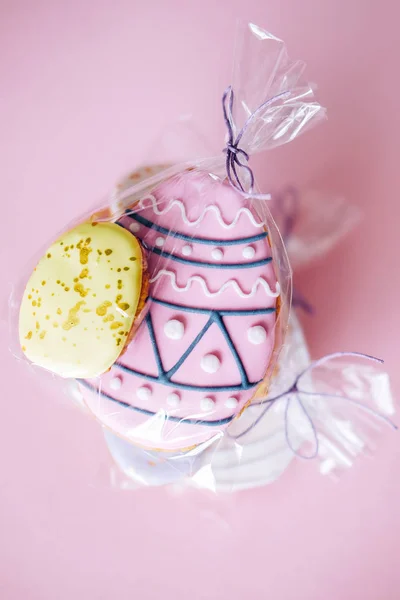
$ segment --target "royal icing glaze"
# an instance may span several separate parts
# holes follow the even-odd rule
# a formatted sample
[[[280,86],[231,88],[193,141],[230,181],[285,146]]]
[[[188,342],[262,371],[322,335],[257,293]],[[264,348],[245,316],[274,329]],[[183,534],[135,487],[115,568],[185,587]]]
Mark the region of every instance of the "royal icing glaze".
[[[200,404],[202,410],[206,412],[209,412],[213,410],[214,409],[215,401],[210,397],[204,397],[206,398],[202,398]]]
[[[121,354],[135,318],[142,292],[143,272],[142,250],[136,238],[128,231],[113,223],[85,222],[65,233],[50,246],[35,268],[27,284],[20,307],[19,324],[20,339],[22,350],[32,362],[64,377],[94,377],[108,370]]]
[[[233,220],[229,221],[224,219],[220,208],[216,205],[208,205],[204,207],[200,215],[197,219],[191,220],[188,216],[187,206],[183,201],[177,200],[173,200],[164,208],[160,210],[159,203],[156,196],[150,195],[140,201],[140,207],[145,208],[149,202],[155,215],[160,216],[164,215],[176,207],[180,211],[182,222],[191,227],[198,227],[203,221],[207,213],[213,213],[219,225],[225,229],[231,229],[236,227],[242,214],[246,216],[254,227],[259,228],[264,227],[264,223],[260,221],[257,221],[254,215],[249,208],[241,207],[236,213]]]
[[[185,256],[190,256],[192,253],[192,249],[191,245],[184,245],[182,248],[182,254]]]
[[[219,248],[215,248],[214,250],[213,248],[211,255],[213,260],[218,261],[222,260],[223,256],[223,250]]]
[[[266,341],[267,337],[267,333],[264,327],[259,325],[255,325],[257,326],[250,327],[247,332],[247,337],[250,343],[257,345],[261,344]]]
[[[180,320],[176,319],[168,320],[164,326],[164,332],[166,336],[170,339],[174,340],[178,340],[182,338],[184,334],[184,324]]]
[[[254,247],[250,246],[248,246],[244,248],[242,254],[244,258],[249,259],[253,258],[255,255],[255,251]]]
[[[150,281],[148,310],[134,337],[119,360],[101,379],[81,382],[87,405],[105,425],[130,441],[151,448],[175,450],[205,442],[221,432],[253,396],[266,373],[274,344],[274,327],[276,315],[276,299],[280,292],[273,266],[267,228],[242,197],[228,185],[201,173],[187,173],[160,184],[153,193],[128,210],[117,223],[128,230],[133,222],[141,224],[137,234],[147,252]],[[248,341],[247,330],[262,326],[267,334],[263,343],[255,344]],[[183,336],[169,338],[170,323],[177,321],[183,326]],[[243,252],[250,242],[258,260],[243,261]],[[123,384],[117,393],[110,386],[111,379],[119,374],[123,376]],[[213,260],[210,253],[215,249],[224,250],[219,261]],[[138,391],[144,388],[151,390],[142,401],[138,396]],[[166,240],[161,248],[156,244],[160,234]],[[171,329],[176,336],[177,328],[175,322]]]
[[[204,356],[203,356],[201,360],[201,367],[207,374],[215,373],[219,370],[221,363],[217,356],[213,354],[208,354]]]

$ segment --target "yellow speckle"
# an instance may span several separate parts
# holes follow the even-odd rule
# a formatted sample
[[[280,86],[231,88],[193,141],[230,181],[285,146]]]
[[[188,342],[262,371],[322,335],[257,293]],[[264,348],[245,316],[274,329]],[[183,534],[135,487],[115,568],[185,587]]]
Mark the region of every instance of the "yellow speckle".
[[[120,290],[122,289],[122,281],[120,278],[117,283],[117,287],[119,291]]]
[[[83,297],[87,296],[89,290],[84,288],[84,286],[80,283],[76,283],[74,287],[74,291],[78,293],[81,297]]]
[[[98,256],[102,255],[102,251],[99,249],[97,249],[97,253],[100,255]]]
[[[87,245],[91,243],[91,238],[89,237],[85,240],[85,244]]]
[[[132,257],[129,258],[130,261],[136,261],[137,259],[137,258],[132,256]]]
[[[83,309],[84,314],[85,313],[87,313],[91,312],[91,309]]]
[[[114,322],[113,322],[110,327],[113,330],[117,329],[123,326],[123,323],[118,321]]]
[[[62,282],[59,280],[58,279],[56,283],[59,284]]]
[[[46,331],[43,330],[40,334],[40,336],[39,334],[40,339],[44,339],[45,335],[46,335]]]
[[[51,253],[47,253],[47,257],[48,259],[51,258]]]
[[[117,272],[121,272],[121,270],[123,269],[119,268],[118,267]]]
[[[86,268],[82,270],[79,276],[80,279],[83,279],[87,277],[89,273],[89,270]]]
[[[79,278],[77,277],[76,278],[75,277],[73,281],[75,282],[78,282],[79,280]]]
[[[109,314],[107,315],[103,318],[103,322],[110,322],[114,320],[114,316],[113,314]]]
[[[40,325],[38,321],[36,321],[36,329],[38,330],[40,327]]]
[[[32,299],[32,295],[30,293],[28,296],[28,299]]]
[[[64,291],[68,292],[70,289],[70,288],[66,286],[64,289]]]
[[[112,251],[111,249],[107,249],[106,248],[105,253],[107,256],[111,255]]]
[[[26,347],[24,346],[22,346],[22,351],[25,352],[26,351]]]
[[[110,287],[110,284],[106,284],[105,287],[105,289],[110,289],[111,285]]]
[[[116,342],[117,344],[118,347],[120,345],[122,340],[120,339],[122,338],[117,338]]]
[[[65,285],[64,281],[63,283],[62,281],[61,286],[64,287]]]
[[[43,286],[47,283],[46,282],[44,279],[41,283],[42,287]]]
[[[131,267],[124,267],[124,271],[128,271],[130,268]]]
[[[86,304],[85,303],[84,301],[80,301],[72,308],[69,311],[68,317],[62,326],[64,330],[69,330],[79,324],[79,319],[77,315],[82,305]]]
[[[62,341],[66,342],[64,341],[66,341],[66,337],[62,337]]]
[[[32,331],[29,331],[25,337],[25,339],[26,339],[30,340],[32,337]]]
[[[50,315],[47,314],[45,317],[47,321],[48,320],[50,319]]]
[[[118,302],[118,306],[121,310],[125,311],[129,309],[130,305],[127,303],[120,302],[119,304]]]
[[[118,304],[122,299],[122,295],[117,295],[116,298],[116,303]]]
[[[62,312],[61,308],[57,308],[57,314],[61,315],[62,313]]]
[[[36,300],[33,300],[32,302],[32,306],[36,306],[37,304]]]
[[[109,307],[112,306],[112,303],[108,301],[105,301],[96,308],[96,314],[100,316],[105,316]]]
[[[53,327],[56,328],[59,326],[57,322],[53,322]]]
[[[92,249],[85,246],[80,248],[80,263],[83,264],[87,264],[88,262],[88,257]]]

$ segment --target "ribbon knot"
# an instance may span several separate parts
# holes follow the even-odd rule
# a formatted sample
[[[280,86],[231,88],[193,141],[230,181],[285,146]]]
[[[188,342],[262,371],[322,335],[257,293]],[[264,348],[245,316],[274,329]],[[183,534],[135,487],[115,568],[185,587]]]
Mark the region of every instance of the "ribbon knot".
[[[284,92],[271,98],[259,106],[248,118],[235,139],[234,135],[235,127],[233,119],[233,112],[234,92],[230,85],[224,93],[222,102],[223,106],[223,114],[228,133],[228,140],[223,152],[226,152],[226,170],[228,179],[230,183],[239,193],[245,197],[251,197],[255,199],[268,200],[271,198],[270,194],[258,194],[254,193],[254,175],[252,170],[248,164],[250,156],[240,145],[243,136],[248,128],[260,115],[265,108],[277,100],[282,99],[290,95],[290,92]],[[245,189],[239,175],[239,170],[243,170],[247,173],[249,180],[248,189]]]

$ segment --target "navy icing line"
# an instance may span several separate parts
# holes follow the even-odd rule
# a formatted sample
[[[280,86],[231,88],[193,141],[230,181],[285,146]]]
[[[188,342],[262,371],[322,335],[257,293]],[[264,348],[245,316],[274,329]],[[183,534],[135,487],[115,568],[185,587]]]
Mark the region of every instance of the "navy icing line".
[[[162,363],[156,340],[153,326],[150,312],[148,312],[145,318],[148,329],[151,342],[156,362],[159,375],[165,374]]]
[[[224,324],[221,316],[218,311],[209,311],[209,319],[202,329],[189,346],[181,357],[169,371],[164,370],[155,335],[150,312],[147,314],[145,319],[149,332],[150,339],[155,357],[158,371],[158,376],[154,376],[139,372],[120,363],[115,363],[115,366],[121,370],[135,375],[151,381],[161,383],[167,386],[185,390],[214,392],[221,391],[242,391],[250,389],[254,387],[262,381],[253,382],[249,382],[244,366]],[[204,386],[184,384],[171,381],[171,378],[185,361],[213,323],[216,323],[221,331],[226,341],[238,368],[241,378],[242,384],[226,386]]]
[[[234,309],[228,309],[218,310],[219,316],[249,316],[262,314],[266,314],[276,312],[276,307],[265,307],[267,308],[238,310]],[[203,314],[209,314],[213,311],[210,309],[204,309],[176,304],[170,302],[164,301],[152,296],[149,296],[148,300],[166,307],[180,310],[184,312],[189,312]]]
[[[171,415],[164,414],[165,421],[171,421],[184,424],[199,425],[214,427],[226,424],[232,421],[235,415],[220,419],[211,421],[182,417],[178,417]],[[115,398],[105,392],[99,390],[84,380],[79,380],[80,383],[90,390],[125,408],[150,416],[155,416],[161,414],[135,406],[121,400]]]
[[[142,244],[147,250],[160,256],[172,259],[183,264],[207,268],[222,269],[244,269],[258,267],[269,263],[272,261],[272,257],[270,257],[256,261],[247,263],[212,263],[199,261],[189,260],[161,250],[159,248],[151,247],[145,244],[142,239]]]
[[[231,339],[221,316],[217,312],[213,312],[212,317],[213,321],[217,323],[232,353],[238,368],[241,376],[242,384],[247,387],[249,384],[248,378],[242,362],[236,349]]]
[[[268,232],[264,232],[256,235],[244,238],[239,238],[230,240],[210,239],[190,236],[177,232],[169,230],[169,229],[156,224],[142,216],[136,213],[130,215],[128,209],[125,214],[130,218],[146,226],[147,227],[165,235],[189,242],[194,242],[202,244],[211,245],[226,246],[246,244],[255,242],[263,239],[268,236]]]
[[[176,372],[186,360],[196,346],[200,341],[211,326],[213,324],[214,320],[213,316],[210,313],[210,317],[205,325],[199,333],[194,339],[184,353],[176,363],[169,371],[164,373],[165,377],[169,380]],[[158,347],[157,350],[158,353]]]
[[[146,315],[146,321],[159,373],[159,377],[164,381],[170,381],[172,376],[176,373],[206,333],[213,323],[217,324],[223,335],[233,356],[239,371],[241,377],[242,385],[246,388],[250,385],[242,362],[235,347],[223,322],[222,318],[217,311],[212,310],[209,315],[209,319],[198,334],[192,341],[186,350],[172,368],[167,371],[164,370],[153,327],[150,312]]]

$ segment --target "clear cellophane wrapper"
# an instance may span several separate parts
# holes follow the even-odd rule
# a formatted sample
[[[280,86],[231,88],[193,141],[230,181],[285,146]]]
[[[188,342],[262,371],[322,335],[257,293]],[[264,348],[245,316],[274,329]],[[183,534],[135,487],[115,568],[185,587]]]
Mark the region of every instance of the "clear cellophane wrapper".
[[[332,402],[325,402],[323,411],[314,399],[308,411],[296,410],[297,402],[273,401],[264,416],[265,401],[310,361],[299,324],[293,315],[289,321],[291,298],[291,270],[282,239],[271,215],[267,201],[242,194],[228,186],[224,154],[154,170],[150,167],[130,175],[113,191],[108,200],[68,225],[65,232],[82,223],[115,223],[139,238],[143,254],[143,299],[130,332],[120,332],[124,350],[107,371],[95,377],[68,377],[69,367],[57,375],[27,360],[17,335],[21,302],[30,274],[51,245],[46,243],[15,285],[10,302],[10,327],[12,351],[43,381],[51,381],[54,397],[70,396],[102,425],[109,451],[123,476],[114,480],[124,485],[161,485],[184,481],[213,490],[233,490],[267,483],[276,479],[306,442],[315,444],[324,431],[333,446],[349,459],[362,449],[354,431],[345,448],[343,428],[333,419]],[[303,63],[289,61],[284,43],[252,24],[244,24],[239,35],[232,82],[235,93],[232,126],[235,135],[266,99],[277,98],[253,119],[241,138],[241,148],[250,155],[292,140],[325,115],[323,109],[313,99],[311,87],[302,83]],[[264,352],[253,355],[240,340],[240,334],[257,345],[263,343]],[[101,334],[87,352],[101,352]],[[334,469],[329,451],[323,462],[325,471]],[[318,443],[318,452],[322,456],[329,444]],[[117,312],[130,309],[112,306]],[[243,171],[243,186],[249,184]],[[319,425],[310,427],[310,418]],[[37,335],[44,333],[40,324]]]

